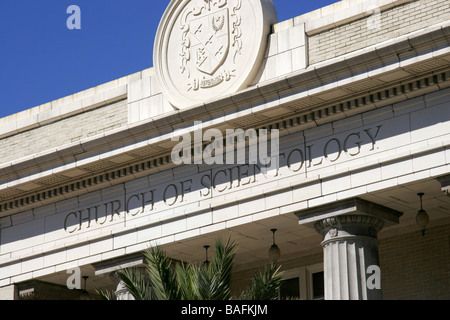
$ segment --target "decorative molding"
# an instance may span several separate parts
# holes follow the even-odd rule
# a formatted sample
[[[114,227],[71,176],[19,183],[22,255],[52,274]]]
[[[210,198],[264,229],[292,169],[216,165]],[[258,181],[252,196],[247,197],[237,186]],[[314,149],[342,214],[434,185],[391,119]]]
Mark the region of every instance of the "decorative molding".
[[[335,237],[339,234],[338,233],[339,227],[343,227],[351,225],[366,225],[370,226],[369,230],[370,236],[375,236],[384,226],[384,222],[381,218],[374,216],[369,215],[353,214],[347,215],[340,215],[323,219],[316,222],[314,226],[317,232],[322,233],[326,229],[330,232],[330,236]]]
[[[305,225],[309,225],[314,228],[320,233],[326,232],[331,228],[342,227],[346,225],[352,225],[363,224],[368,225],[374,228],[378,231],[385,226],[399,223],[399,218],[403,213],[393,209],[374,203],[358,198],[352,198],[300,211],[295,213],[299,219],[299,223]]]
[[[369,106],[378,107],[384,106],[392,103],[392,100],[402,97],[406,100],[412,97],[415,92],[419,92],[437,85],[436,90],[440,89],[439,86],[445,83],[450,83],[450,70],[443,71],[414,80],[408,82],[400,83],[394,86],[384,88],[374,92],[356,96],[352,99],[333,104],[319,106],[310,111],[304,112],[295,117],[290,118],[272,123],[261,128],[269,130],[274,129],[285,129],[314,122],[325,122],[327,118],[334,117],[340,114],[345,118],[346,112],[353,111]]]
[[[423,90],[427,90],[434,86],[436,91],[442,83],[450,83],[450,71],[442,71],[442,72],[434,74],[375,92],[362,95],[346,101],[322,107],[279,121],[268,124],[257,128],[270,130],[275,129],[284,130],[294,128],[301,130],[304,126],[318,121],[335,120],[336,116],[341,115],[343,119],[348,111],[364,111],[364,107],[372,106],[376,103],[384,102],[383,105],[387,105],[400,96],[407,97],[404,95],[418,93],[419,96]],[[0,214],[14,209],[18,209],[29,205],[38,204],[42,201],[47,201],[53,198],[64,196],[90,188],[107,183],[111,185],[123,180],[130,176],[132,177],[136,174],[142,175],[155,169],[159,171],[163,166],[167,168],[167,165],[171,163],[169,154],[123,166],[119,166],[102,173],[93,173],[90,177],[75,180],[65,183],[53,188],[46,188],[43,185],[44,190],[37,192],[30,192],[25,195],[14,192],[14,189],[10,188],[0,191],[0,200],[3,196],[3,200],[0,203]],[[284,135],[282,130],[279,135]],[[34,183],[40,183],[38,180]]]
[[[142,158],[135,153],[159,148],[158,157],[169,153],[170,139],[175,129],[194,130],[191,124],[195,121],[203,121],[205,126],[216,127],[219,119],[223,119],[220,124],[243,128],[249,125],[253,128],[272,125],[281,129],[296,126],[295,130],[305,129],[410,98],[442,89],[450,85],[450,77],[448,71],[442,80],[443,67],[449,69],[448,46],[447,34],[450,29],[450,23],[441,23],[411,34],[392,40],[312,66],[305,70],[291,74],[287,77],[271,80],[223,98],[182,110],[174,111],[101,135],[39,153],[35,155],[1,165],[0,185],[7,188],[8,196],[0,197],[0,202],[25,195],[17,186],[23,182],[30,183],[24,190],[36,192],[36,180],[67,172],[70,177],[82,178],[78,165],[91,163],[95,165],[106,160],[118,165],[123,162],[136,163]],[[428,76],[437,75],[436,84],[418,83],[411,78],[423,79],[428,72]],[[382,76],[382,80],[372,82]],[[277,108],[281,111],[278,115]]]

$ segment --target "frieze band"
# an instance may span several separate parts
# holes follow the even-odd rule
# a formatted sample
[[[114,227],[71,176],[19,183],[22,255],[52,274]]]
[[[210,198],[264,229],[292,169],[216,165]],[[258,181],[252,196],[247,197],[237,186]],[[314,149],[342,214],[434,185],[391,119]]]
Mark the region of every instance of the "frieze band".
[[[165,184],[142,190],[132,194],[125,193],[123,197],[107,201],[98,205],[71,211],[65,214],[63,229],[68,233],[73,233],[96,226],[101,226],[107,223],[111,223],[142,214],[152,214],[189,203],[209,198],[247,186],[265,182],[286,175],[293,175],[305,172],[309,168],[336,162],[344,153],[349,157],[354,157],[360,154],[363,143],[362,135],[365,134],[365,142],[368,152],[375,150],[378,136],[383,126],[379,125],[374,128],[370,128],[356,132],[352,132],[341,138],[332,138],[325,142],[321,150],[317,145],[308,144],[295,148],[291,148],[280,153],[278,161],[282,164],[269,172],[262,170],[261,166],[256,164],[249,164],[237,165],[220,169],[210,170],[200,174],[196,174],[183,180],[169,182]],[[320,149],[323,156],[313,158],[313,154],[317,154]],[[330,149],[333,144],[335,148],[332,157]]]

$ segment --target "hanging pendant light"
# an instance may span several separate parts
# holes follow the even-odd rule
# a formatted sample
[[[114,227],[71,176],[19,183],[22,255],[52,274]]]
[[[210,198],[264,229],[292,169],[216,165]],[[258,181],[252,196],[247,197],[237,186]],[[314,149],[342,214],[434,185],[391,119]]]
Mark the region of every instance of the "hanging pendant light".
[[[209,245],[205,245],[204,247],[206,252],[206,260],[204,261],[204,265],[207,266],[209,265],[210,261],[208,259],[208,250],[210,246]]]
[[[424,195],[424,193],[419,193],[417,194],[420,198],[420,203],[421,207],[416,216],[416,220],[417,224],[421,227],[422,232],[422,236],[426,235],[425,234],[425,229],[427,225],[429,222],[429,217],[425,210],[423,208],[422,198]]]
[[[277,229],[271,229],[271,231],[273,234],[273,243],[268,252],[271,262],[276,264],[279,258],[280,258],[281,252],[279,248],[276,244],[275,241],[275,231],[276,233]]]

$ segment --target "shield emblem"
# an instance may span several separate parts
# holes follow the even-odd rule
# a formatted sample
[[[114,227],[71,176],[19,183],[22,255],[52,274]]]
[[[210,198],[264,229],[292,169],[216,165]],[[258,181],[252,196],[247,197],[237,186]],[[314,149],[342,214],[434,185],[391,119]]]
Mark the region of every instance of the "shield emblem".
[[[213,75],[223,63],[228,55],[229,47],[229,13],[227,8],[215,12],[207,14],[192,20],[190,23],[191,53],[197,69],[202,72],[211,75]]]

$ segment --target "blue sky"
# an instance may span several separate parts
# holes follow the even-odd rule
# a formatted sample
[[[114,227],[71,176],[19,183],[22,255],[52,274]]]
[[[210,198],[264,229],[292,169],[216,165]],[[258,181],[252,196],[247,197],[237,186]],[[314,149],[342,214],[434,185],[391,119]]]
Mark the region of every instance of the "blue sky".
[[[128,75],[153,66],[153,42],[160,19],[170,1],[165,0],[0,0],[0,118],[58,99]],[[335,0],[273,0],[277,9],[280,22],[339,1]],[[71,15],[66,12],[69,5],[77,5],[81,10],[81,30],[69,30],[66,25],[67,20]]]

